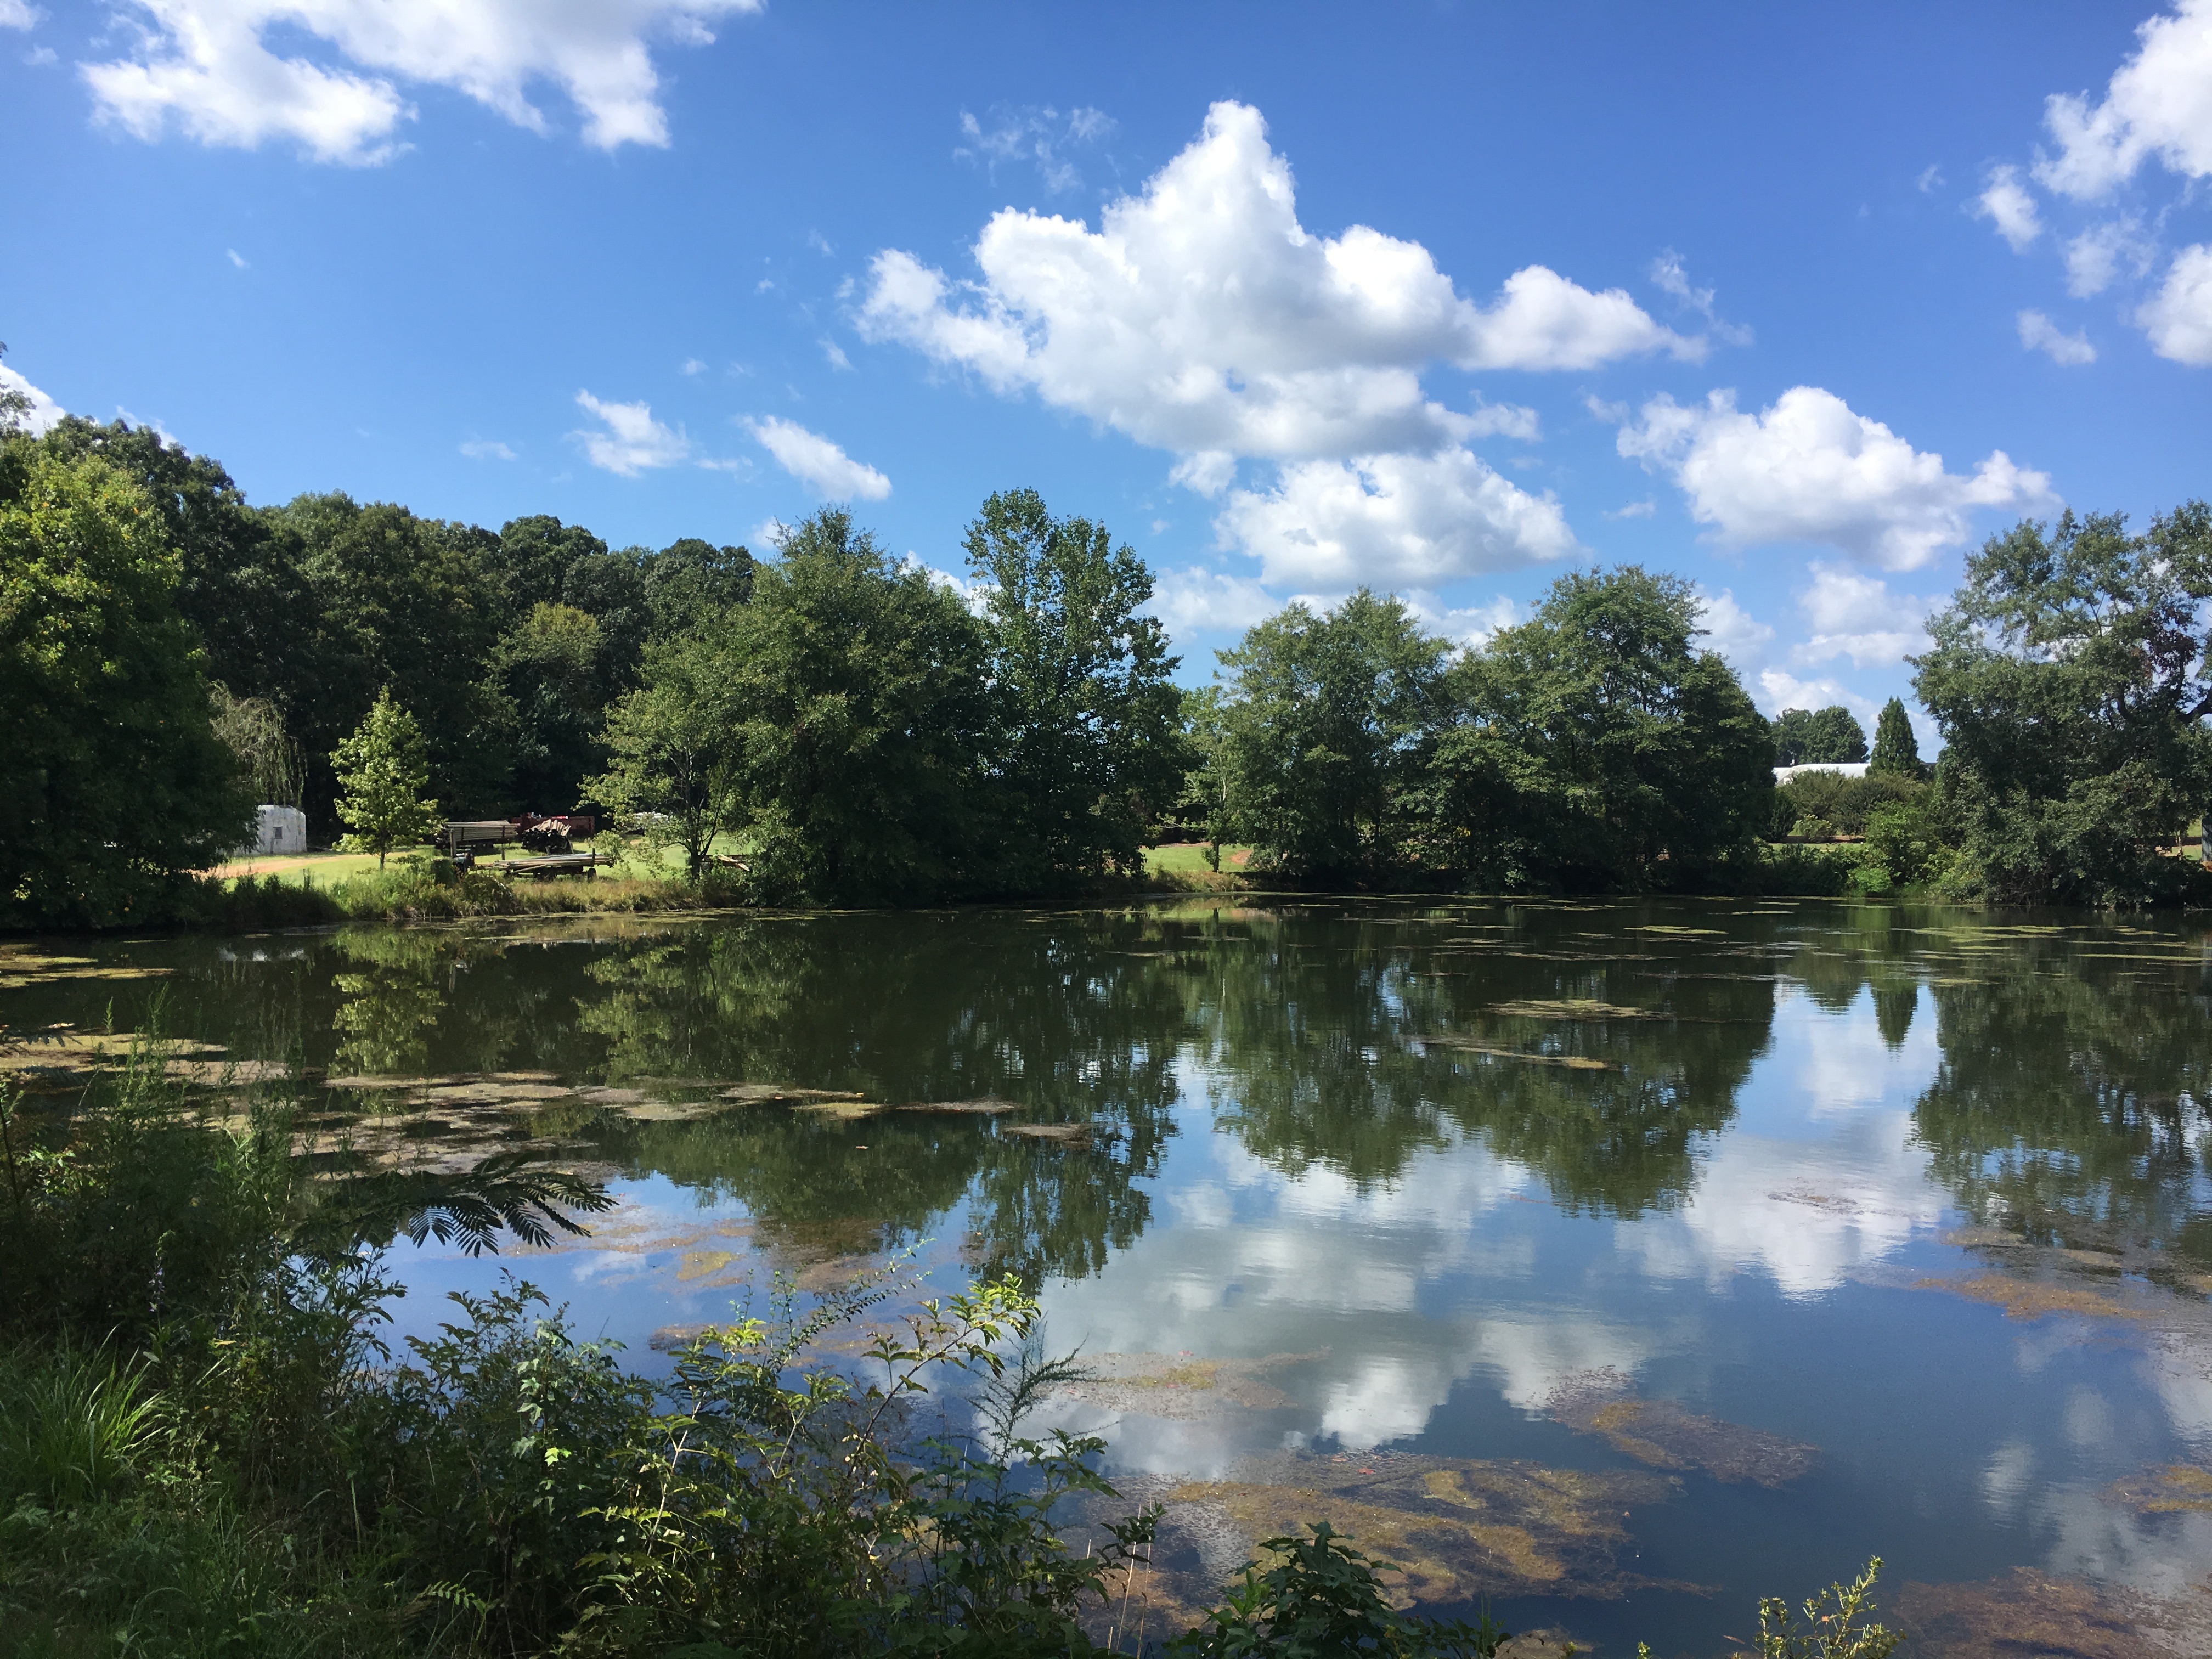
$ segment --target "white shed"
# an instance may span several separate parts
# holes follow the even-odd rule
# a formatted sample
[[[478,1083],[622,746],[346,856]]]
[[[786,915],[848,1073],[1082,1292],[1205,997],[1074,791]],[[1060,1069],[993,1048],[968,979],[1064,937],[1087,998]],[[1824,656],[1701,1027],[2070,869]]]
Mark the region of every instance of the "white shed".
[[[237,856],[304,854],[307,850],[305,814],[299,808],[266,804],[258,806],[254,840],[251,845],[240,848]]]
[[[1773,780],[1777,787],[1786,784],[1800,775],[1826,772],[1852,778],[1863,778],[1867,774],[1869,763],[1818,763],[1773,767]]]

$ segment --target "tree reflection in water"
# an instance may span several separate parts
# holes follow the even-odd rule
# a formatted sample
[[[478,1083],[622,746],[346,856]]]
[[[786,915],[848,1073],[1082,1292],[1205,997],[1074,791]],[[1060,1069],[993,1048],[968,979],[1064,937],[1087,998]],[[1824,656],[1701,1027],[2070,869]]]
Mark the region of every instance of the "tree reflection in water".
[[[2171,930],[2009,926],[1960,912],[1887,904],[1780,907],[1325,901],[1101,909],[772,916],[611,930],[587,951],[447,932],[377,930],[337,935],[334,1073],[538,1066],[617,1084],[763,1082],[854,1091],[890,1106],[1000,1097],[1024,1120],[1087,1125],[1087,1145],[1041,1144],[983,1118],[891,1110],[856,1122],[772,1107],[741,1107],[700,1121],[622,1124],[608,1132],[630,1164],[748,1207],[770,1241],[809,1260],[895,1248],[933,1231],[965,1203],[970,1259],[994,1271],[1086,1276],[1140,1235],[1179,1107],[1199,1102],[1249,1156],[1293,1177],[1320,1169],[1364,1188],[1400,1180],[1415,1159],[1468,1139],[1536,1174],[1565,1211],[1630,1218],[1679,1206],[1697,1184],[1698,1146],[1728,1128],[1786,987],[1836,1014],[1866,997],[1883,1043],[1898,1048],[1932,1005],[1941,1067],[1915,1107],[1916,1139],[1963,1210],[2034,1243],[2168,1253],[2212,1264],[2205,1174],[2212,1127],[2203,1105],[2208,974],[2197,945]]]

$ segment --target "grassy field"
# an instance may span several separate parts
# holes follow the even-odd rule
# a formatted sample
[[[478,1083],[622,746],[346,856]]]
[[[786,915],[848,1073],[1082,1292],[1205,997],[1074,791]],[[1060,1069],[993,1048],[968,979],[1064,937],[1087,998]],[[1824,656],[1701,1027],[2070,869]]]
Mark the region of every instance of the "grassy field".
[[[202,873],[210,878],[232,882],[242,878],[266,878],[273,875],[286,884],[325,886],[379,872],[379,861],[375,854],[318,851],[304,854],[258,857],[228,861]],[[675,878],[684,874],[684,858],[678,848],[664,848],[658,860],[642,841],[630,841],[622,846],[619,874],[646,878]],[[518,845],[480,850],[476,868],[496,875],[504,860],[533,856]],[[391,854],[386,869],[422,865],[443,855],[428,848],[415,848]],[[725,854],[737,851],[735,837],[718,836],[713,850]]]
[[[1146,848],[1146,867],[1149,872],[1161,875],[1184,876],[1212,873],[1205,843],[1181,843]],[[1223,846],[1221,849],[1221,872],[1224,874],[1243,871],[1254,849],[1248,846]]]
[[[472,870],[457,876],[440,853],[426,846],[392,854],[380,871],[374,855],[325,852],[232,860],[205,872],[174,919],[179,925],[231,928],[323,925],[349,921],[432,921],[501,915],[693,910],[742,903],[743,880],[727,866],[715,866],[702,884],[688,880],[683,854],[676,848],[651,849],[641,840],[621,842],[617,864],[554,879],[504,878],[499,853],[486,853]],[[1242,889],[1251,848],[1224,846],[1218,873],[1210,867],[1203,844],[1180,844],[1148,849],[1145,873],[1133,888],[1202,892]],[[712,850],[724,855],[742,850],[738,837],[722,836]],[[508,856],[528,857],[518,848],[507,848]]]

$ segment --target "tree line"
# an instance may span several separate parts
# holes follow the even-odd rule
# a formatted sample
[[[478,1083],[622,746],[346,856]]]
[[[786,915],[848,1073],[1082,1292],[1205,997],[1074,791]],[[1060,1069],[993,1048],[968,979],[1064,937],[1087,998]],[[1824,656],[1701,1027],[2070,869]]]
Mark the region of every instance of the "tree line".
[[[770,902],[893,904],[1078,890],[1143,872],[1145,844],[1166,836],[1251,844],[1258,867],[1301,884],[1523,890],[1742,890],[1793,880],[1770,842],[1864,835],[1877,883],[2021,902],[2132,903],[2179,896],[2193,874],[2168,854],[2212,786],[2203,607],[2212,596],[2212,509],[2193,501],[2132,535],[2118,515],[2022,523],[1978,551],[1916,664],[1916,690],[1945,738],[1933,769],[1923,765],[1901,702],[1882,711],[1867,779],[1848,789],[1802,777],[1777,794],[1771,766],[1868,758],[1865,733],[1844,708],[1760,715],[1730,665],[1700,643],[1699,599],[1686,580],[1631,566],[1562,575],[1527,620],[1468,650],[1432,636],[1399,599],[1363,591],[1324,611],[1291,604],[1224,653],[1212,685],[1180,690],[1145,562],[1093,520],[1055,515],[1032,489],[993,495],[967,529],[968,593],[890,554],[838,507],[791,526],[771,557],[698,538],[624,550],[546,514],[485,529],[331,492],[255,507],[218,464],[145,428],[76,419],[0,440],[0,779],[15,808],[0,824],[0,906],[16,926],[149,919],[178,879],[238,844],[254,800],[296,803],[327,828],[380,705],[403,713],[428,804],[455,817],[604,808],[681,845],[695,877],[737,853],[743,896]]]

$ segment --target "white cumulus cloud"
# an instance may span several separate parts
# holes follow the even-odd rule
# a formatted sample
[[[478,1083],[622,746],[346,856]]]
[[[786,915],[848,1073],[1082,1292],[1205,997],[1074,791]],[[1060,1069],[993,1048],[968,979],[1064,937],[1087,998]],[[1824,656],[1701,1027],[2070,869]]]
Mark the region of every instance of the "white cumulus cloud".
[[[1273,489],[1232,492],[1216,526],[1224,538],[1261,559],[1266,580],[1337,591],[1363,585],[1433,586],[1457,578],[1567,555],[1577,545],[1555,500],[1531,495],[1502,477],[1469,452],[1455,447],[1432,455],[1377,454],[1347,460],[1304,460],[1285,464]]]
[[[1801,678],[1780,668],[1771,667],[1761,670],[1747,685],[1755,702],[1770,718],[1790,708],[1814,709],[1840,704],[1850,708],[1869,729],[1878,716],[1878,706],[1830,677]]]
[[[173,126],[206,145],[252,148],[272,138],[292,140],[316,161],[374,165],[397,152],[396,130],[416,112],[399,88],[409,82],[456,89],[535,132],[546,131],[546,118],[527,95],[532,82],[556,84],[582,116],[584,140],[599,149],[669,142],[650,42],[702,46],[713,39],[707,24],[729,13],[757,11],[763,0],[137,0],[125,15],[137,27],[134,51],[82,70],[100,116],[149,141]],[[277,32],[307,33],[342,62],[319,63],[270,44]]]
[[[44,13],[28,4],[28,0],[0,0],[0,27],[24,30],[30,30],[42,19]]]
[[[801,481],[819,497],[879,501],[890,495],[892,485],[886,476],[874,468],[853,459],[835,441],[777,416],[747,421],[747,429],[787,472]]]
[[[1498,595],[1486,603],[1456,607],[1445,605],[1433,593],[1417,590],[1401,596],[1410,613],[1423,629],[1460,647],[1479,650],[1499,632],[1522,620],[1521,608],[1508,596]]]
[[[2068,241],[2065,252],[2068,292],[2076,298],[2092,297],[2111,285],[2124,263],[2137,276],[2148,270],[2155,253],[2155,247],[2144,237],[2136,219],[2127,218],[2091,227]]]
[[[505,442],[497,441],[470,440],[460,443],[459,451],[465,457],[475,459],[494,459],[511,461],[518,458],[516,452]]]
[[[858,319],[869,338],[902,342],[1008,394],[1024,391],[1175,454],[1297,459],[1431,449],[1474,435],[1477,421],[1426,397],[1420,370],[1438,360],[1472,368],[1589,368],[1618,358],[1660,351],[1694,359],[1704,346],[1659,325],[1619,289],[1594,293],[1538,264],[1516,271],[1488,308],[1462,297],[1425,247],[1357,225],[1334,238],[1312,234],[1298,222],[1290,165],[1270,149],[1258,111],[1228,101],[1212,106],[1201,135],[1133,195],[1109,204],[1095,232],[1085,222],[1007,208],[988,222],[974,249],[979,279],[959,283],[902,251],[878,253]]]
[[[1923,623],[1933,604],[1924,598],[1893,593],[1882,579],[1818,562],[1810,564],[1811,585],[1798,599],[1811,633],[1792,653],[1800,663],[1817,663],[1848,655],[1856,667],[1887,665],[1926,648],[1927,640]]]
[[[2016,322],[2021,342],[2025,349],[2043,351],[2061,365],[2079,366],[2096,362],[2098,353],[2083,331],[2068,334],[2041,311],[2025,308],[2017,313]]]
[[[2046,102],[2045,125],[2059,149],[2037,163],[2036,178],[2048,188],[2079,200],[2100,199],[2134,174],[2145,160],[2154,157],[2171,171],[2187,179],[2212,176],[2212,0],[2182,0],[2172,12],[2151,18],[2138,27],[2139,50],[2112,76],[2103,99],[2093,106],[2084,94],[2052,95]]]
[[[2184,248],[2176,254],[2162,287],[2135,313],[2135,319],[2145,331],[2155,352],[2161,356],[2193,367],[2212,366],[2212,245],[2200,244]]]
[[[15,371],[0,363],[0,389],[19,393],[28,401],[29,407],[27,414],[20,418],[22,422],[21,429],[34,436],[41,434],[60,422],[66,412],[53,398]]]
[[[2042,228],[2036,202],[2020,181],[2017,168],[2008,163],[1991,168],[1982,193],[1975,199],[1972,210],[1977,216],[1990,220],[1999,234],[2016,252],[2024,252],[2039,236]]]
[[[582,443],[591,464],[624,477],[634,477],[644,470],[671,466],[690,457],[691,441],[680,428],[672,428],[652,418],[648,403],[605,402],[581,390],[576,396],[577,404],[605,423],[605,431],[580,431],[571,435]]]
[[[1731,590],[1723,590],[1718,595],[1700,592],[1699,625],[1705,631],[1705,647],[1719,654],[1740,672],[1762,660],[1775,635],[1774,628],[1751,617],[1735,599]]]
[[[1733,391],[1715,391],[1703,404],[1682,406],[1663,394],[1644,404],[1640,422],[1624,425],[1616,440],[1620,454],[1668,473],[1686,495],[1693,518],[1715,528],[1723,546],[1780,542],[1823,542],[1887,570],[1915,569],[1970,538],[1975,510],[2025,506],[2051,499],[2048,476],[2016,466],[2002,451],[1993,452],[1968,476],[1948,473],[1940,453],[1917,451],[1885,425],[1855,413],[1841,398],[1821,388],[1797,386],[1757,415],[1738,410]]]
[[[1163,572],[1157,580],[1149,611],[1159,618],[1171,635],[1179,638],[1191,631],[1208,629],[1243,630],[1274,614],[1285,605],[1255,580],[1201,568],[1184,568]]]

